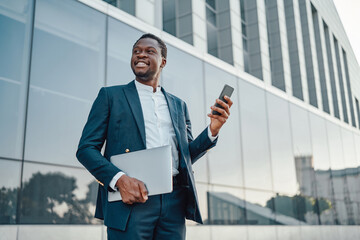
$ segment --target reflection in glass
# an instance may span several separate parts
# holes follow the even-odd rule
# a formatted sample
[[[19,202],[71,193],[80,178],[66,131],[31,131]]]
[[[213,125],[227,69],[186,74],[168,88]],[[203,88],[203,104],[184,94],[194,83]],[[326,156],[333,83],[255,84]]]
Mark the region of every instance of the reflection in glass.
[[[0,224],[14,224],[16,221],[16,213],[18,193],[20,186],[20,179],[21,163],[16,161],[0,160]]]
[[[309,171],[315,171],[316,189],[315,189],[319,203],[323,199],[324,203],[328,202],[328,205],[332,207],[327,208],[327,204],[325,204],[325,208],[323,204],[319,204],[318,208],[320,216],[320,223],[326,225],[333,224],[337,223],[336,213],[333,207],[334,201],[333,184],[331,178],[330,162],[326,128],[324,119],[316,115],[309,113],[310,121],[313,151],[313,156],[309,156],[308,161],[312,158],[313,160],[313,168]]]
[[[270,192],[260,191],[245,190],[246,208],[246,223],[250,225],[271,225],[275,224],[274,204],[273,199],[273,193]]]
[[[331,174],[333,186],[334,201],[334,205],[336,216],[340,224],[347,224],[347,215],[351,219],[352,211],[350,209],[350,202],[346,205],[348,206],[345,210],[344,205],[344,200],[349,198],[349,190],[348,185],[346,179],[342,173],[344,170],[344,161],[343,140],[342,142],[340,127],[330,122],[326,122],[328,138],[331,168]]]
[[[167,45],[168,51],[167,63],[162,74],[162,85],[166,91],[178,97],[186,102],[189,112],[192,125],[192,132],[194,137],[196,137],[206,128],[206,113],[204,109],[205,103],[203,74],[202,63],[200,60],[170,45]],[[207,165],[207,158],[203,158],[195,163],[193,166],[196,181],[207,182],[208,180]],[[184,71],[184,69],[188,69],[188,71]]]
[[[48,0],[40,0],[36,2],[36,9],[32,57],[32,64],[30,86],[32,88],[37,88],[66,97],[71,97],[78,98],[92,102],[100,87],[104,85],[105,45],[106,16],[78,2],[67,0],[62,1]]]
[[[355,216],[355,219],[354,219],[357,225],[360,225],[360,187],[359,189],[360,184],[358,182],[357,184],[349,183],[350,189],[355,195],[355,202],[353,203]],[[357,146],[355,149],[356,149],[356,153],[358,168],[358,175],[360,171],[360,147],[357,147],[360,146],[360,135],[358,134],[354,134],[354,138],[355,146]],[[357,188],[354,190],[351,188],[353,187]],[[357,178],[360,179],[360,177]]]
[[[232,100],[234,104],[231,110],[231,115],[222,129],[219,135],[221,139],[218,142],[216,147],[210,150],[208,154],[210,171],[209,176],[211,183],[224,184],[231,186],[237,186],[235,187],[243,186],[243,171],[241,159],[241,148],[239,124],[238,99],[238,91],[236,79],[234,76],[209,64],[205,64],[205,83],[206,105],[207,109],[214,104],[225,84],[227,84],[234,87],[234,92],[232,95]],[[208,117],[206,122],[210,123],[210,119]]]
[[[293,157],[291,137],[291,128],[290,123],[288,102],[274,95],[267,93],[267,101],[269,128],[270,144],[270,148],[272,171],[273,184],[275,192],[284,193],[294,195],[297,191],[295,168]]]
[[[206,222],[207,224],[218,225],[233,225],[246,224],[246,214],[245,199],[243,190],[238,188],[228,187],[213,185],[207,193],[208,219]]]
[[[108,26],[108,33],[107,56],[107,70],[106,77],[107,75],[106,84],[107,86],[125,84],[129,82],[134,79],[134,75],[131,69],[130,64],[131,57],[132,53],[132,49],[133,45],[136,41],[143,33],[119,21],[109,17]],[[124,37],[124,33],[126,33],[126,37]]]
[[[209,185],[198,182],[197,181],[196,186],[197,193],[199,204],[200,212],[204,223],[206,224],[208,220],[208,210],[207,197],[207,193],[209,190]],[[187,223],[189,225],[195,225],[198,223],[189,220]],[[202,161],[206,159],[201,160]],[[196,177],[196,172],[195,175]]]
[[[344,160],[345,168],[340,176],[343,179],[345,187],[343,188],[344,194],[344,202],[346,206],[346,210],[348,217],[347,224],[359,224],[360,213],[359,211],[360,201],[359,197],[360,187],[360,165],[358,160],[359,156],[357,156],[356,149],[360,147],[360,145],[356,145],[356,134],[346,129],[342,128],[341,133],[344,151]]]
[[[295,105],[290,104],[291,127],[292,131],[295,167],[296,171],[296,176],[299,194],[296,197],[296,201],[298,220],[314,225],[320,224],[320,219],[319,214],[325,216],[332,212],[331,207],[331,201],[327,198],[318,195],[317,184],[317,179],[324,179],[317,175],[323,175],[327,176],[324,181],[330,181],[330,176],[329,165],[326,170],[318,173],[314,169],[314,161],[313,150],[317,152],[316,156],[318,156],[321,149],[318,145],[322,144],[321,140],[315,140],[316,146],[313,148],[309,120],[309,116],[307,111]],[[326,136],[319,134],[322,139],[323,143],[327,143]]]
[[[44,165],[25,163],[24,170],[22,194],[21,202],[20,219],[20,223],[53,224],[89,224],[100,223],[93,216],[94,211],[98,185],[94,179],[87,174],[85,170],[61,167],[53,167]]]
[[[46,162],[70,165],[79,165],[75,157],[76,146],[91,105],[100,87],[104,85],[105,58],[105,27],[106,19],[104,15],[78,2],[69,0],[61,1],[49,0],[51,1],[39,0],[36,4],[36,10],[32,57],[32,64],[29,95],[28,116],[26,139],[25,159]]]
[[[206,113],[204,110],[204,87],[202,63],[200,60],[168,44],[167,46],[168,52],[167,62],[162,74],[162,84],[166,91],[178,97],[186,102],[189,112],[192,125],[192,130],[194,137],[201,133],[206,125],[205,120],[207,118]],[[187,68],[187,72],[183,70]]]
[[[22,155],[24,129],[25,109],[26,94],[27,90],[28,69],[29,65],[30,40],[33,0],[20,0],[16,1],[0,1],[0,133],[0,157],[21,159]]]
[[[208,224],[219,225],[230,225],[245,224],[246,220],[245,215],[245,201],[234,196],[229,193],[219,192],[207,192],[208,206]]]
[[[240,117],[241,135],[244,140],[242,143],[243,149],[245,186],[249,188],[269,190],[272,191],[272,183],[270,161],[270,155],[268,139],[268,130],[266,109],[265,94],[263,89],[258,88],[247,82],[240,80],[239,83],[239,94]]]

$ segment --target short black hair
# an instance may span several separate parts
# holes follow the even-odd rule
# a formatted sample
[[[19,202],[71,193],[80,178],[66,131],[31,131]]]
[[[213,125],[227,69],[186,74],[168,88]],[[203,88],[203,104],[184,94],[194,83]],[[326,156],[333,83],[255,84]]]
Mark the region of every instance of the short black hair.
[[[167,54],[167,49],[166,45],[163,40],[153,34],[149,33],[145,33],[147,34],[143,34],[135,43],[134,42],[133,49],[137,43],[142,39],[146,38],[150,38],[156,40],[158,43],[161,50],[161,56],[165,58],[166,60]]]

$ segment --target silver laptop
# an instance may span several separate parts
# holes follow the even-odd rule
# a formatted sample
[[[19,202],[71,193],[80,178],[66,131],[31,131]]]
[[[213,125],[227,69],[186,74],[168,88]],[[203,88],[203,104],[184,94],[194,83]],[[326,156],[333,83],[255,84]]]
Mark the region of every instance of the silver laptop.
[[[144,182],[147,188],[149,196],[154,195],[172,192],[172,162],[171,149],[170,145],[137,151],[113,156],[109,160],[128,176],[135,178]],[[119,190],[115,192],[108,192],[108,200],[109,202],[122,200]]]

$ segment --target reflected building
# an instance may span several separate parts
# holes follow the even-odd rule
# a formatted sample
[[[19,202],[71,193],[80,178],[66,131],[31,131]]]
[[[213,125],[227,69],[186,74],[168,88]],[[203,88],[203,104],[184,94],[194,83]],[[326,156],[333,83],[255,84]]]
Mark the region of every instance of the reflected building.
[[[359,224],[358,220],[359,218],[359,203],[357,186],[360,186],[360,167],[343,169],[315,170],[313,164],[313,156],[299,156],[295,158],[297,178],[301,195],[324,200],[331,203],[335,220],[335,223],[340,224],[346,224],[350,225]],[[320,205],[316,207],[320,210],[322,206]],[[325,216],[319,218],[322,219],[326,218]],[[330,220],[324,220],[327,222]]]
[[[306,226],[306,222],[300,222],[293,216],[277,213],[274,210],[271,203],[275,200],[273,199],[269,199],[267,206],[263,207],[263,206],[257,204],[253,204],[230,194],[226,192],[207,192],[208,202],[208,220],[205,224],[226,225],[237,225],[241,224],[256,225],[297,225],[301,223]]]
[[[48,232],[59,234],[65,239],[105,239],[106,231],[101,222],[93,218],[97,189],[101,187],[76,159],[75,152],[92,103],[101,87],[129,83],[134,77],[129,64],[133,44],[144,32],[151,32],[161,37],[168,45],[167,64],[162,73],[161,84],[166,90],[187,102],[192,124],[193,135],[197,136],[210,122],[206,116],[225,83],[235,88],[231,116],[222,130],[217,145],[193,166],[201,213],[206,225],[200,226],[187,221],[187,239],[255,239],[360,239],[360,107],[360,69],[332,1],[324,0],[103,0],[0,0],[0,236],[21,240],[31,235],[45,238]]]

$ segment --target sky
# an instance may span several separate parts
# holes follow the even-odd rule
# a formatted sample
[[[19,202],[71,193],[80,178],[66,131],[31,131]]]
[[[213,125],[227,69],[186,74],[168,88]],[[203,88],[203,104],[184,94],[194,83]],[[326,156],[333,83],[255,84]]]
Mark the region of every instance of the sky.
[[[333,0],[334,3],[337,9],[339,15],[344,27],[349,40],[352,47],[355,55],[357,59],[358,64],[360,64],[360,8],[360,0]]]

